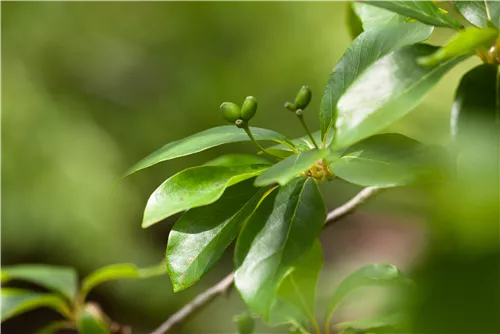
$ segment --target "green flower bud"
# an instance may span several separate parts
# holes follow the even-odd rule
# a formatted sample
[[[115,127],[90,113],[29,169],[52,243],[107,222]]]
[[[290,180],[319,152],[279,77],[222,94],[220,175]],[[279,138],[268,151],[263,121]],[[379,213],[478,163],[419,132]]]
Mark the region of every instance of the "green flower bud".
[[[295,112],[296,108],[297,108],[295,104],[288,102],[287,101],[284,105],[285,108],[293,112]]]
[[[239,106],[234,103],[230,102],[225,102],[221,104],[220,109],[222,113],[224,119],[229,122],[232,123],[236,122],[237,120],[241,118],[241,111]]]
[[[312,93],[309,87],[307,86],[302,86],[298,93],[297,94],[295,100],[295,104],[298,109],[305,109],[311,101]]]
[[[233,319],[234,322],[236,322],[238,329],[238,333],[241,334],[251,334],[254,332],[255,322],[251,315],[247,313],[246,313],[235,316]]]
[[[257,108],[257,100],[252,96],[248,96],[243,103],[241,110],[241,118],[245,121],[249,121],[255,115]]]

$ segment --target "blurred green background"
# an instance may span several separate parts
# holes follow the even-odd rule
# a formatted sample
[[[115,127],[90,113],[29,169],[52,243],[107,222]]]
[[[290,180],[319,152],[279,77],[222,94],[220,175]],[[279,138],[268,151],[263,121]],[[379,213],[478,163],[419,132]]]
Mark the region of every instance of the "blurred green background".
[[[312,128],[318,129],[317,111],[329,73],[351,41],[345,25],[346,2],[2,2],[2,265],[18,263],[49,263],[75,266],[81,276],[103,265],[120,262],[131,262],[141,266],[153,265],[162,260],[172,219],[145,230],[140,227],[143,208],[149,195],[164,179],[183,168],[202,163],[224,152],[255,152],[250,144],[230,145],[159,165],[126,179],[111,192],[113,184],[129,166],[166,143],[225,122],[218,113],[222,101],[242,102],[247,95],[257,96],[259,110],[253,122],[254,126],[273,128],[291,137],[302,136],[300,125],[283,107],[284,101],[292,99],[300,85],[309,85],[313,91],[313,102],[304,115]],[[323,239],[329,276],[322,283],[329,288],[345,273],[366,262],[381,261],[410,266],[425,239],[421,230],[419,208],[426,203],[417,189],[388,192],[365,209],[373,213],[351,218],[352,226]],[[198,293],[215,282],[231,269],[231,258],[229,254],[207,277],[194,287],[174,295],[168,277],[111,283],[102,286],[91,295],[114,320],[134,326],[134,333],[147,332]],[[463,71],[479,62],[471,59],[448,74],[418,109],[390,129],[427,142],[447,144],[448,140],[448,119],[454,90]],[[243,307],[234,293],[229,301],[219,300],[182,328],[184,333],[228,333],[236,331],[230,318]],[[29,333],[55,315],[41,310],[6,323],[6,333]],[[339,204],[358,190],[339,181],[322,186],[330,209]],[[376,239],[382,231],[390,232],[388,237]],[[438,31],[437,42],[448,35]],[[341,242],[350,237],[353,243]]]

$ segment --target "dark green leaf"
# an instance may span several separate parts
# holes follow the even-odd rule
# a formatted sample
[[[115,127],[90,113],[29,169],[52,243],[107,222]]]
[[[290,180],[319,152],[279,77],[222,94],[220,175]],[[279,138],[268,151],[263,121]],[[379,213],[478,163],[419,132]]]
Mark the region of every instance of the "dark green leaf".
[[[368,5],[364,3],[358,2],[351,2],[352,6],[354,12],[361,21],[363,30],[366,31],[379,27],[387,25],[401,24],[405,22],[406,17],[390,11],[380,8]]]
[[[77,288],[77,276],[76,271],[72,268],[47,265],[40,265],[36,264],[28,265],[19,265],[4,267],[1,269],[2,273],[2,283],[3,283],[9,280],[21,280],[28,281],[62,294],[70,300],[75,299]]]
[[[337,132],[332,144],[334,149],[346,147],[376,133],[390,125],[405,115],[420,103],[425,96],[446,72],[466,57],[454,59],[434,67],[423,67],[416,63],[417,58],[433,53],[438,48],[428,45],[418,44],[403,47],[379,59],[360,76],[356,80],[338,102],[338,114],[336,122],[336,128]]]
[[[457,34],[444,46],[440,48],[435,52],[427,56],[418,59],[418,61],[421,65],[428,66],[433,66],[453,58],[456,57],[469,54],[474,54],[478,48],[488,46],[498,37],[498,31],[493,28],[478,28],[472,27],[461,31]]]
[[[253,187],[253,180],[249,180],[229,188],[218,201],[210,205],[187,211],[175,224],[169,236],[167,246],[166,257],[169,275],[172,281],[175,292],[181,291],[197,282],[204,274],[210,270],[237,235],[243,222],[250,216],[259,202],[269,189],[260,189]]]
[[[347,24],[351,38],[354,39],[358,36],[363,32],[362,22],[361,22],[360,18],[355,12],[353,8],[354,3],[353,2],[349,2],[346,7],[347,9]]]
[[[458,29],[462,28],[461,24],[450,16],[444,13],[431,1],[367,1],[366,4],[377,6],[414,19],[427,24],[442,27],[448,27]]]
[[[227,187],[261,174],[269,165],[242,165],[240,166],[200,166],[187,169],[176,174],[168,179],[157,188],[150,197],[146,206],[142,226],[144,228],[148,227],[176,213],[197,207],[210,204],[218,200]]]
[[[217,146],[224,144],[237,142],[248,141],[249,139],[245,131],[234,126],[220,126],[203,131],[180,140],[169,143],[151,154],[133,166],[122,176],[125,177],[131,174],[161,162],[189,155],[195,153]],[[290,141],[287,138],[276,132],[265,129],[250,127],[252,133],[257,140],[263,140],[274,141],[278,143],[286,143]]]
[[[395,328],[399,326],[403,322],[404,318],[402,314],[397,313],[393,314],[387,315],[364,319],[353,321],[343,322],[336,325],[335,328],[340,331],[345,332],[351,332],[359,334],[365,334],[391,333],[395,333]]]
[[[315,181],[309,178],[296,178],[284,186],[279,188],[266,197],[251,217],[244,225],[237,242],[235,252],[235,284],[247,306],[253,311],[262,316],[265,320],[269,320],[270,309],[273,303],[278,285],[281,280],[303,256],[307,254],[315,242],[323,227],[326,215],[326,209],[321,195]]]
[[[418,182],[428,182],[438,176],[440,166],[439,161],[444,160],[445,151],[434,146],[424,144],[399,134],[380,134],[368,138],[351,146],[343,153],[341,158],[332,162],[330,166],[335,175],[349,182],[364,186],[376,186],[385,187],[400,186]]]
[[[326,322],[327,326],[329,326],[332,315],[339,304],[351,291],[363,286],[411,286],[412,282],[398,269],[394,265],[377,263],[364,266],[351,274],[341,282],[337,289],[335,290],[328,308]]]
[[[287,158],[272,166],[255,179],[255,186],[264,186],[277,183],[283,186],[303,172],[306,171],[314,164],[318,162],[330,152],[327,150],[320,150],[315,149],[298,153]]]
[[[456,93],[451,116],[451,126],[452,134],[457,140],[457,144],[462,145],[469,145],[468,141],[472,138],[476,137],[479,132],[494,139],[497,132],[498,134],[498,120],[500,117],[498,106],[500,95],[497,79],[498,75],[498,65],[483,64],[473,69],[463,76]]]
[[[77,327],[80,334],[110,334],[109,327],[104,320],[101,313],[100,309],[92,304],[87,304],[78,316],[77,321]]]
[[[68,306],[63,298],[56,294],[38,293],[32,291],[12,288],[1,288],[1,322],[25,312],[41,307],[48,307],[53,309],[66,317],[70,317],[70,311]]]
[[[354,40],[330,75],[329,80],[325,88],[320,108],[320,117],[322,142],[328,146],[329,142],[325,138],[325,133],[329,139],[332,131],[335,131],[334,124],[337,117],[337,104],[342,95],[346,92],[353,82],[372,64],[378,59],[384,56],[390,52],[402,46],[419,42],[428,38],[434,28],[417,22],[415,22],[398,25],[389,25],[369,30],[364,32]]]
[[[261,157],[245,154],[226,154],[228,155],[223,155],[216,158],[204,164],[204,165],[215,166],[236,166],[240,165],[263,164],[269,164],[269,161]]]
[[[54,334],[59,332],[64,329],[74,329],[74,326],[72,322],[68,321],[56,321],[47,325],[36,331],[36,334]]]
[[[468,21],[476,26],[481,27],[488,27],[488,11],[491,18],[491,22],[498,26],[499,26],[500,12],[500,1],[453,1],[458,10]]]
[[[316,241],[307,255],[297,262],[290,273],[284,278],[279,287],[277,294],[280,298],[294,306],[302,312],[306,318],[310,320],[314,324],[316,324],[315,315],[315,305],[316,291],[320,272],[323,265],[323,256],[320,242]],[[301,319],[295,319],[299,324]]]

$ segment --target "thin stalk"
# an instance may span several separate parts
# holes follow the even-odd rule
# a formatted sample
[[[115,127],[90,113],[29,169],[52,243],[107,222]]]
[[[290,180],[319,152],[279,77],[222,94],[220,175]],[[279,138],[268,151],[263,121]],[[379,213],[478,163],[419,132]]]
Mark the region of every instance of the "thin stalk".
[[[264,153],[269,156],[273,158],[277,158],[277,159],[281,160],[281,158],[268,152],[254,137],[251,132],[248,126],[249,125],[245,123],[242,127],[245,131],[249,137],[252,142]]]
[[[316,149],[319,149],[319,147],[316,142],[314,138],[308,128],[304,119],[303,120],[303,116],[300,114],[301,115],[297,115],[304,129],[308,135]]]

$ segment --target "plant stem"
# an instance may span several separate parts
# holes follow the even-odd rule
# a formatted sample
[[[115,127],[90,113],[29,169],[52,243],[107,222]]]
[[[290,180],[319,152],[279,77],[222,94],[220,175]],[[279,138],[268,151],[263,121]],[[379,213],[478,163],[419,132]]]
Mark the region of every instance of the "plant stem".
[[[254,137],[251,132],[248,126],[249,125],[245,123],[242,127],[245,131],[249,137],[252,142],[264,153],[273,158],[277,158],[277,159],[281,160],[281,158],[268,152]]]
[[[316,142],[314,138],[308,128],[304,119],[302,115],[297,115],[304,129],[308,135],[316,149],[319,149],[319,147]]]

